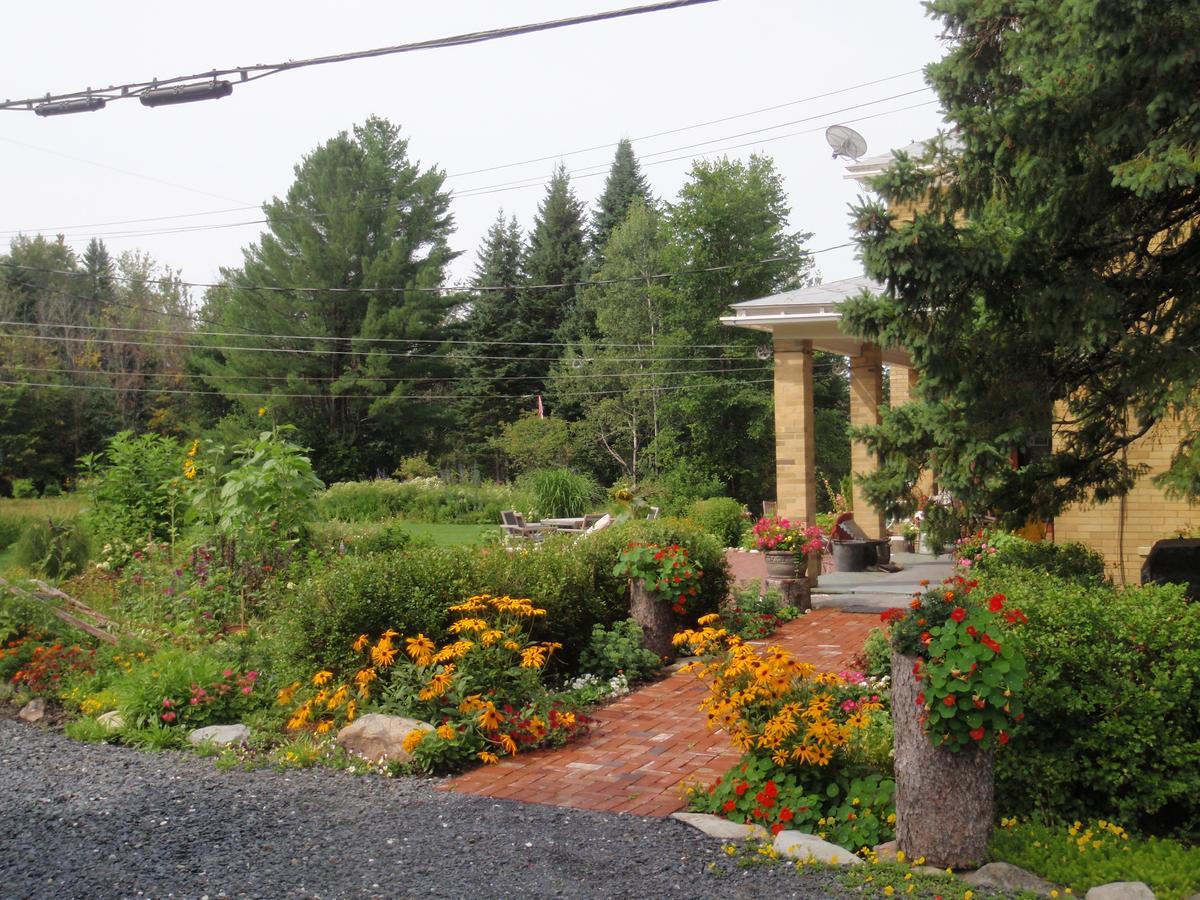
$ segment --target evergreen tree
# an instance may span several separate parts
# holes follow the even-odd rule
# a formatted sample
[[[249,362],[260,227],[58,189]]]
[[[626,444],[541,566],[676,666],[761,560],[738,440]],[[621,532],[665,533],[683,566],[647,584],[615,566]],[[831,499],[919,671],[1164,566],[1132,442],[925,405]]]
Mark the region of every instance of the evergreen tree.
[[[650,208],[654,203],[649,187],[641,171],[628,139],[623,137],[618,144],[614,159],[605,183],[593,221],[591,240],[593,253],[599,256],[603,255],[605,246],[613,229],[625,220],[631,206],[638,202]]]
[[[564,166],[560,164],[555,170],[535,219],[525,266],[529,287],[521,293],[518,305],[521,339],[546,345],[521,348],[526,360],[519,370],[528,380],[521,383],[522,392],[542,393],[552,361],[560,355],[560,349],[551,344],[581,337],[581,318],[577,311],[577,283],[583,279],[587,255],[584,236],[583,207],[573,192]],[[565,285],[553,288],[538,288],[537,285]]]
[[[496,435],[501,424],[513,421],[531,406],[527,401],[503,397],[527,390],[516,377],[522,374],[523,359],[497,359],[493,357],[520,357],[523,347],[490,342],[523,340],[518,307],[524,274],[524,240],[515,216],[506,221],[502,209],[485,236],[478,251],[472,283],[475,288],[502,288],[498,290],[480,290],[475,295],[465,322],[464,335],[468,341],[464,354],[464,370],[471,380],[464,383],[464,393],[474,395],[463,404],[474,446],[473,455],[477,456],[491,447],[490,439]]]
[[[978,512],[993,511],[1012,523],[1053,514],[1070,502],[1119,496],[1138,476],[1125,451],[1159,422],[1178,415],[1184,431],[1167,484],[1192,497],[1200,496],[1200,424],[1195,394],[1200,383],[1200,191],[1200,119],[1195,115],[1200,76],[1194,53],[1200,10],[1193,2],[1073,4],[1059,0],[1030,5],[937,0],[929,5],[952,40],[948,56],[927,70],[957,139],[932,141],[924,159],[901,158],[874,184],[883,199],[857,208],[856,222],[867,270],[886,286],[881,297],[862,297],[845,311],[849,327],[871,340],[908,347],[921,374],[918,402],[893,410],[867,435],[886,463],[865,485],[875,502],[910,508],[917,469],[933,468],[941,482]],[[1012,451],[1049,436],[1052,429],[1059,435],[1053,452],[1011,463]]]
[[[85,290],[86,294],[101,305],[111,302],[115,295],[115,285],[113,261],[103,241],[94,237],[89,241],[82,258],[83,270],[86,274]]]
[[[237,401],[247,408],[268,405],[276,417],[293,422],[314,450],[314,461],[325,481],[390,470],[404,454],[437,446],[449,408],[439,397],[454,383],[431,381],[450,372],[445,355],[436,343],[405,345],[403,339],[426,341],[445,338],[449,301],[438,292],[448,262],[455,256],[447,242],[453,226],[442,171],[421,168],[407,156],[407,143],[393,124],[374,116],[348,134],[342,132],[302,159],[287,197],[265,204],[269,233],[245,250],[242,269],[225,272],[226,287],[209,296],[209,318],[218,317],[229,330],[305,336],[302,341],[285,344],[299,353],[267,353],[237,350],[220,351],[207,364],[210,382],[229,395],[259,391],[274,395],[269,402],[250,396]],[[262,290],[296,285],[318,290]]]

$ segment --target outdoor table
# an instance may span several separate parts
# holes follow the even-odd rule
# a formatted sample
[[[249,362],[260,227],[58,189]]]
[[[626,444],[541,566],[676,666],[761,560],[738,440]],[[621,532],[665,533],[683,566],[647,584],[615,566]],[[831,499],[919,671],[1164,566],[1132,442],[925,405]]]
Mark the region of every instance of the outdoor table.
[[[540,523],[543,526],[548,526],[560,531],[582,531],[585,517],[577,517],[543,518]]]

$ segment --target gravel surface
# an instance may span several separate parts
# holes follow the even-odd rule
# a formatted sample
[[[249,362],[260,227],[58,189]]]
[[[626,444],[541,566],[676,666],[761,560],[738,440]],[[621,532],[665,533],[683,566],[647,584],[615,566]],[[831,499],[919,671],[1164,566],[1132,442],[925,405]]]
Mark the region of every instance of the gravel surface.
[[[106,898],[111,897],[507,897],[657,897],[716,898],[832,897],[849,895],[828,872],[799,873],[779,865],[738,868],[721,852],[721,844],[676,821],[514,803],[439,792],[431,779],[360,777],[326,770],[219,772],[211,760],[180,753],[155,754],[72,741],[55,732],[0,719],[0,897]],[[722,872],[708,871],[714,860]]]

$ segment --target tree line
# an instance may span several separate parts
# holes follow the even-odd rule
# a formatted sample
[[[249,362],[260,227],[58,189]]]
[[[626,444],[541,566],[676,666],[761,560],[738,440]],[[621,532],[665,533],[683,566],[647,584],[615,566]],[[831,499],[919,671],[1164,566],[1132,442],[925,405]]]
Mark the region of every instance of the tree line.
[[[673,201],[653,197],[628,141],[619,142],[607,180],[591,214],[559,165],[528,228],[501,210],[478,249],[470,285],[448,286],[455,221],[443,171],[415,163],[397,126],[374,117],[304,155],[287,194],[265,203],[266,230],[212,286],[194,299],[178,275],[136,252],[113,259],[98,239],[79,257],[60,238],[18,237],[0,260],[0,310],[6,323],[0,342],[0,382],[0,411],[0,472],[46,484],[70,479],[76,460],[122,429],[235,436],[255,428],[260,412],[297,427],[324,481],[390,475],[404,458],[422,454],[444,471],[499,479],[542,465],[564,465],[591,473],[605,483],[651,481],[681,496],[730,495],[751,503],[774,495],[774,437],[769,336],[719,325],[729,304],[813,283],[816,273],[804,234],[788,230],[789,203],[771,158],[697,160]],[[834,485],[848,471],[848,397],[843,361],[833,356],[817,359],[818,465]]]

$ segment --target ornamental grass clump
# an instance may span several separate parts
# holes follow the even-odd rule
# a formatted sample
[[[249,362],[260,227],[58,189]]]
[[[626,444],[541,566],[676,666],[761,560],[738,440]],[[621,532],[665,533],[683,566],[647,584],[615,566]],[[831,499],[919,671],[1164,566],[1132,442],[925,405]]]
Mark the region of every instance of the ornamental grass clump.
[[[591,720],[552,697],[542,683],[543,670],[561,644],[531,641],[529,634],[533,621],[547,614],[528,599],[477,595],[449,608],[460,617],[449,626],[450,639],[441,645],[422,633],[402,639],[391,629],[374,641],[364,633],[354,643],[353,650],[363,657],[361,666],[348,678],[338,679],[329,668],[315,673],[306,685],[297,681],[280,692],[278,702],[294,708],[287,726],[290,730],[310,729],[321,735],[351,721],[366,708],[409,716],[433,724],[433,730],[414,729],[403,743],[418,767],[431,771],[455,769],[472,762],[494,763],[501,757],[543,745],[560,745],[586,730]]]
[[[912,670],[921,688],[916,697],[922,726],[934,745],[954,751],[976,746],[984,748],[1007,744],[1014,726],[1024,718],[1020,694],[1026,678],[1026,660],[1016,628],[1028,620],[1021,610],[1007,606],[1004,594],[996,593],[981,603],[971,593],[977,584],[957,575],[913,598],[907,610],[896,608],[885,611],[880,618],[891,627],[891,643],[897,653],[917,657]]]

